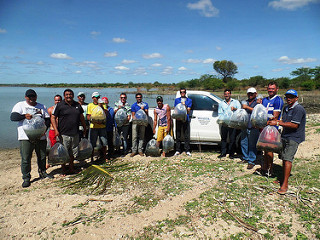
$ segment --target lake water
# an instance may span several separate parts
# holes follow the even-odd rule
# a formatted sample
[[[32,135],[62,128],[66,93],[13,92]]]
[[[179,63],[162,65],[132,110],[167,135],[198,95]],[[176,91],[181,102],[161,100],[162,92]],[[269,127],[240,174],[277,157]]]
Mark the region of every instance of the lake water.
[[[31,87],[0,87],[0,120],[1,124],[0,129],[0,148],[15,148],[19,146],[17,138],[17,123],[10,121],[10,117],[11,111],[14,105],[18,102],[24,100],[25,91]],[[135,96],[136,88],[106,88],[102,89],[86,88],[72,88],[76,96],[78,92],[82,91],[86,93],[86,102],[92,102],[91,95],[93,92],[98,91],[102,97],[108,97],[109,101],[111,107],[114,107],[114,102],[119,100],[119,97],[122,92],[126,92],[128,97],[127,102],[132,105],[135,101]],[[37,93],[38,97],[37,102],[44,104],[48,108],[53,105],[53,99],[56,94],[63,95],[64,88],[33,88]],[[157,94],[143,94],[143,101],[147,102],[151,108],[156,106],[156,98]],[[173,106],[174,100],[174,95],[162,95],[165,103],[167,103],[171,106]],[[75,97],[75,101],[77,101],[77,97]]]

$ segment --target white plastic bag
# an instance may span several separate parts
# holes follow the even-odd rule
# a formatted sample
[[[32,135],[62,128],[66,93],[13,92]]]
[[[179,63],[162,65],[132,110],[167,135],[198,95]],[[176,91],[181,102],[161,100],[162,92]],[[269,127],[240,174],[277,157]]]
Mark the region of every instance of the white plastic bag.
[[[257,144],[257,149],[266,151],[280,153],[282,148],[281,137],[281,135],[278,130],[273,126],[269,126],[269,125],[265,127],[260,134]]]
[[[103,109],[99,106],[98,106],[93,109],[90,117],[90,121],[95,124],[105,124],[106,122],[106,115]]]
[[[125,110],[123,109],[119,109],[116,113],[114,118],[116,122],[117,126],[118,127],[122,127],[122,126],[127,124],[128,122],[128,118]]]
[[[252,112],[250,121],[251,121],[253,127],[258,128],[264,128],[267,124],[268,116],[267,109],[261,104],[257,104],[254,108]]]
[[[37,115],[33,115],[33,116],[30,120],[26,119],[24,120],[22,125],[23,129],[30,141],[34,141],[40,139],[41,136],[46,132],[46,128],[45,121],[44,119]]]
[[[166,135],[162,141],[163,151],[163,152],[168,153],[172,150],[174,149],[174,140],[172,136],[168,134],[169,135]]]
[[[52,166],[63,164],[65,164],[69,162],[70,158],[67,150],[64,146],[64,145],[59,142],[56,142],[53,147],[50,149],[48,159],[48,164],[50,164]]]
[[[147,144],[146,146],[146,150],[145,152],[146,156],[158,156],[160,155],[160,151],[158,146],[157,145],[157,141],[155,139],[151,139]]]
[[[135,124],[144,126],[148,126],[148,117],[145,112],[145,111],[141,109],[136,112],[134,117],[132,121]]]
[[[187,110],[185,106],[181,103],[180,103],[176,105],[172,114],[172,118],[177,120],[186,121],[187,117]]]
[[[228,125],[230,128],[243,129],[247,128],[249,119],[249,116],[245,109],[237,109],[236,112],[235,110],[231,116],[230,121]]]
[[[93,148],[89,140],[84,138],[79,142],[78,149],[78,153],[77,160],[79,161],[83,161],[91,157]]]

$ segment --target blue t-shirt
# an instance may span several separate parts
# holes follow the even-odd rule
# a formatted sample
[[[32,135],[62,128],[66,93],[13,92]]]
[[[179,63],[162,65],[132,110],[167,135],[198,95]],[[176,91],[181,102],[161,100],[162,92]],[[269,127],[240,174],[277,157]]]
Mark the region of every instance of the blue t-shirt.
[[[275,111],[280,112],[279,116],[277,120],[279,120],[281,116],[281,111],[283,107],[284,103],[282,99],[282,98],[277,95],[276,95],[270,99],[269,97],[263,98],[262,103],[267,109],[268,115],[268,120],[273,117],[274,110]]]
[[[292,107],[287,106],[284,108],[282,120],[284,122],[291,122],[299,125],[297,129],[289,128],[283,128],[283,131],[281,136],[286,139],[290,139],[298,143],[304,142],[305,138],[305,133],[306,117],[306,113],[304,108],[297,102],[296,101]]]
[[[144,110],[150,109],[149,108],[148,103],[144,102],[139,103],[139,105],[136,101],[133,105],[132,103],[131,110],[131,112],[135,112],[135,113],[142,108],[140,107],[142,106],[138,106],[141,105],[143,104],[144,106]]]
[[[109,132],[113,131],[114,121],[114,114],[115,116],[113,108],[108,106],[108,111],[106,123],[106,130]]]
[[[188,98],[186,98],[185,103],[186,108],[190,108],[191,110],[192,106],[192,99]],[[176,97],[174,104],[174,108],[177,104],[181,103],[181,97],[177,98]],[[188,121],[190,120],[189,115],[188,113],[187,115],[187,121]]]

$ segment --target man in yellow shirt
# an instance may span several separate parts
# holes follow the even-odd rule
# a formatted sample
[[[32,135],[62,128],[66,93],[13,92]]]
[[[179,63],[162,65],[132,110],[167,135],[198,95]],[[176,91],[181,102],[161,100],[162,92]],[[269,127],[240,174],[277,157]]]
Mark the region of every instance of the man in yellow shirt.
[[[91,157],[91,161],[93,161],[94,147],[95,149],[98,138],[102,145],[102,157],[104,161],[106,158],[106,149],[107,141],[106,122],[106,117],[104,111],[106,110],[102,109],[104,116],[104,121],[102,120],[97,121],[93,118],[94,114],[94,113],[99,112],[100,109],[96,109],[100,107],[98,102],[100,98],[100,94],[98,92],[94,92],[92,95],[93,102],[88,104],[87,111],[87,118],[90,122],[89,138],[93,148],[92,156]]]

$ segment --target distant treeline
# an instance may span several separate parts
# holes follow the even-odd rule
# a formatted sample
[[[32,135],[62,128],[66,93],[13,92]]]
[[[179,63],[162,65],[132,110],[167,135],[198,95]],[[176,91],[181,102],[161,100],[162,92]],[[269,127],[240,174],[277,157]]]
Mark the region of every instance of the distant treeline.
[[[46,87],[77,88],[75,87],[84,88],[144,88],[148,91],[153,88],[158,88],[158,90],[174,90],[183,87],[188,89],[192,89],[216,91],[220,91],[226,88],[233,90],[240,90],[248,88],[248,86],[253,87],[262,88],[266,87],[269,82],[274,81],[278,83],[280,89],[284,89],[295,88],[293,89],[309,91],[320,89],[320,66],[313,68],[299,68],[291,72],[292,78],[286,77],[268,79],[261,76],[254,76],[247,79],[239,80],[235,78],[231,78],[225,83],[220,76],[205,74],[199,78],[170,84],[166,83],[161,83],[157,81],[153,83],[135,83],[131,82],[127,83],[85,83],[87,84],[79,83],[70,84],[65,83],[49,84],[30,84],[26,83],[16,84],[0,84],[0,86],[38,87]]]

